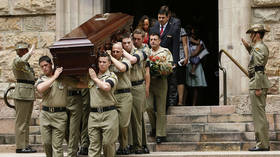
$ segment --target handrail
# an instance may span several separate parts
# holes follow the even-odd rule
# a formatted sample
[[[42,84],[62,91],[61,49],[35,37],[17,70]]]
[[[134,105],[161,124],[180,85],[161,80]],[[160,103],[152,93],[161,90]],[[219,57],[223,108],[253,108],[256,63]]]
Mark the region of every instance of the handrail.
[[[221,61],[221,57],[222,51],[219,51],[218,62],[219,60],[219,70],[220,68],[223,72],[223,90],[224,96],[223,94],[224,100],[224,105],[227,105],[227,88],[226,73],[226,69],[222,66]]]
[[[223,89],[224,97],[223,95],[224,99],[224,105],[227,105],[227,82],[226,77],[227,77],[226,73],[226,69],[222,66],[221,61],[221,57],[222,53],[226,54],[231,60],[231,61],[235,63],[235,65],[237,65],[242,72],[248,77],[249,77],[249,75],[247,71],[231,56],[228,52],[223,49],[222,48],[219,52],[218,60],[219,62],[219,67],[221,71],[222,69],[223,73]]]
[[[238,66],[239,69],[248,77],[249,77],[248,71],[243,68],[229,53],[223,49],[222,48],[219,52],[220,54],[220,56],[221,58],[221,54],[222,52],[228,56],[231,60],[232,61],[234,62],[236,66]]]

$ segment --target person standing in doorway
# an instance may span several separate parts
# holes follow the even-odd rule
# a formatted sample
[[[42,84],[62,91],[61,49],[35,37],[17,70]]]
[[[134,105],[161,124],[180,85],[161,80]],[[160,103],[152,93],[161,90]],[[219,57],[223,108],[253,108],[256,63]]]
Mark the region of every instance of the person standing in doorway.
[[[268,88],[270,88],[270,83],[265,73],[265,67],[267,63],[269,54],[269,50],[262,40],[265,34],[265,33],[269,31],[265,29],[263,25],[259,24],[255,24],[250,27],[250,29],[245,33],[249,34],[253,45],[249,45],[244,39],[241,39],[243,44],[251,56],[248,67],[249,77],[249,94],[251,102],[252,112],[253,119],[254,123],[256,142],[257,142],[255,147],[249,149],[249,151],[270,151],[269,141],[269,137],[268,133],[269,125],[266,116],[265,112],[267,92]]]

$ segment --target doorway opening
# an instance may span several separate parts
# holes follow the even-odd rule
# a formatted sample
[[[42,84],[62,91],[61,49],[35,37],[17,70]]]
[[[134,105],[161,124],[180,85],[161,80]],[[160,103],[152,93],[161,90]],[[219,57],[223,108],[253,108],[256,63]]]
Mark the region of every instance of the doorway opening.
[[[143,15],[146,15],[151,18],[157,19],[157,13],[159,9],[162,5],[167,5],[173,13],[175,13],[177,18],[181,19],[181,25],[184,29],[188,25],[193,25],[198,26],[201,32],[201,38],[204,42],[207,48],[210,53],[202,59],[203,68],[207,83],[207,87],[199,89],[197,104],[199,106],[206,106],[219,105],[219,87],[218,48],[219,45],[218,36],[219,27],[218,22],[218,0],[210,1],[199,0],[193,1],[187,1],[188,5],[183,5],[182,1],[176,0],[143,0],[139,1],[123,0],[105,0],[105,12],[121,12],[129,14],[134,16],[133,29],[137,26],[138,22]],[[185,102],[188,106],[192,104],[192,98],[193,88],[187,88],[188,92],[187,91],[188,95]],[[202,7],[202,5],[206,6],[208,7]]]

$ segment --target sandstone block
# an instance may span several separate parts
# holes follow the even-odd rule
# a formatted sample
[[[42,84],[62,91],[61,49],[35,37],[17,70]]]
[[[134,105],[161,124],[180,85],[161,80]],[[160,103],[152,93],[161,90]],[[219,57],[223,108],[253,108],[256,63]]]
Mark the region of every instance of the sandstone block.
[[[253,6],[258,7],[273,7],[280,6],[280,0],[253,0]]]
[[[0,134],[14,134],[15,130],[15,127],[14,118],[2,118],[0,119],[1,121],[0,126],[1,130],[0,128]]]
[[[1,23],[0,27],[0,31],[14,31],[21,30],[21,19],[17,17],[10,17],[6,18],[0,18],[0,23]]]
[[[190,116],[176,116],[168,115],[167,118],[167,124],[182,124],[197,123],[206,123],[207,121],[207,117],[206,115],[194,116],[196,115]]]
[[[40,37],[39,37],[40,39],[39,40],[38,47],[41,48],[46,48],[52,45],[55,41],[55,32],[41,32],[39,33]]]
[[[200,134],[196,133],[182,133],[184,134],[180,133],[168,133],[167,137],[166,138],[167,141],[170,142],[199,142],[200,140]]]
[[[275,22],[275,23],[279,21],[280,16],[280,12],[278,8],[257,8],[253,9],[253,14],[254,18],[253,19],[253,23],[260,23],[271,22]]]
[[[31,0],[15,0],[13,5],[14,7],[14,13],[17,14],[22,14],[39,13],[55,13],[55,0],[35,0],[37,1]]]
[[[279,93],[279,77],[269,77],[269,81],[270,81],[272,87],[270,89],[269,87],[268,94],[278,95]]]
[[[211,106],[210,109],[211,114],[231,114],[235,113],[235,105],[228,105],[226,106]]]
[[[215,142],[232,141],[239,141],[243,138],[241,138],[241,133],[226,133],[220,132],[218,133],[202,133],[200,138],[200,142],[210,142],[208,141]]]
[[[174,106],[176,107],[169,107],[169,111],[168,109],[169,114],[184,115],[204,115],[210,113],[210,106],[181,106],[183,107],[179,106]]]
[[[8,14],[9,8],[9,0],[1,0],[0,3],[0,15],[3,15]]]
[[[233,142],[228,143],[224,142],[219,142],[215,143],[199,143],[199,146],[198,146],[197,150],[202,151],[239,151],[240,149],[240,143],[236,142],[237,143]]]
[[[207,132],[245,132],[246,130],[246,123],[208,123],[207,125],[206,123],[205,130]]]
[[[47,16],[46,19],[46,30],[51,31],[55,31],[56,29],[56,16],[54,15],[50,16]]]
[[[9,135],[5,136],[5,144],[15,144],[15,136],[13,135]]]
[[[42,16],[33,16],[29,17],[25,17],[23,21],[23,30],[26,31],[42,31],[44,30],[45,22],[45,18]]]
[[[280,25],[279,24],[275,26],[274,31],[274,38],[275,40],[279,40],[280,38]]]

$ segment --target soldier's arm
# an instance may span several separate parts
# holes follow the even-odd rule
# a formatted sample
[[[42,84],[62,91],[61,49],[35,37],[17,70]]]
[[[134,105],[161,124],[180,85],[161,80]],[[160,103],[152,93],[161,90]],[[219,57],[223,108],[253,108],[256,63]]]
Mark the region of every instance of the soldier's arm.
[[[137,63],[137,59],[138,60],[136,56],[132,56],[132,55],[125,51],[124,50],[123,54],[131,63],[132,64],[133,64]]]
[[[183,46],[185,57],[184,64],[185,66],[188,62],[188,41],[187,36],[183,36],[181,37],[182,39]]]
[[[250,54],[252,47],[242,38],[241,40],[243,44],[248,52]]]
[[[37,89],[39,93],[43,93],[44,92],[48,89],[49,89],[52,84],[59,76],[63,70],[62,66],[61,68],[57,68],[55,71],[54,75],[49,79],[37,85]]]
[[[116,81],[111,79],[108,79],[105,81],[100,80],[97,76],[95,72],[91,67],[89,70],[89,73],[91,78],[98,87],[102,90],[108,92],[114,87]]]
[[[24,62],[27,62],[34,53],[35,51],[34,52],[35,45],[33,44],[31,48],[26,54],[21,57],[19,57],[15,60],[15,64],[18,66],[22,64],[22,66]]]
[[[121,62],[116,59],[110,55],[111,57],[112,62],[115,66],[120,72],[126,72],[128,70],[128,66],[127,63],[123,62]]]

